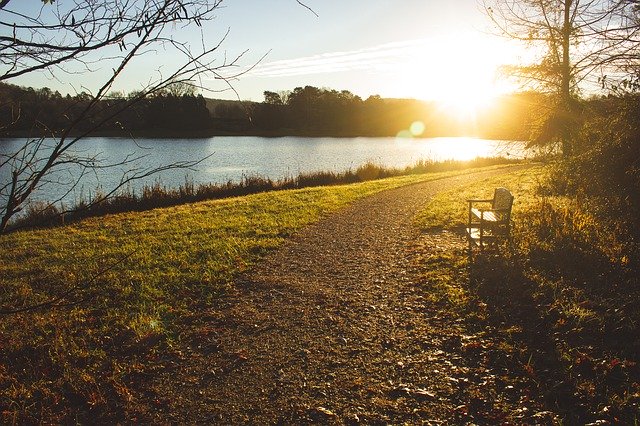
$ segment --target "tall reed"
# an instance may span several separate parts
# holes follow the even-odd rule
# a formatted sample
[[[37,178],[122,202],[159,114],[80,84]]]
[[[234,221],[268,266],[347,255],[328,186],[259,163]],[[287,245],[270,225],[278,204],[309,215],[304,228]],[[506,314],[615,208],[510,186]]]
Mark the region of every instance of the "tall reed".
[[[69,207],[62,204],[58,206],[42,202],[32,203],[23,216],[15,220],[11,225],[10,230],[61,225],[89,217],[132,211],[141,211],[207,200],[241,196],[270,191],[356,183],[404,175],[421,174],[513,163],[521,161],[495,157],[461,161],[448,160],[444,161],[421,160],[410,166],[403,168],[390,168],[369,161],[355,169],[349,169],[343,172],[325,171],[302,173],[295,177],[286,177],[276,180],[258,175],[244,175],[236,182],[230,180],[224,183],[209,183],[196,185],[191,179],[185,177],[185,182],[176,188],[164,185],[159,181],[144,186],[138,191],[129,187],[110,197],[106,197],[98,190],[91,198],[84,199]]]

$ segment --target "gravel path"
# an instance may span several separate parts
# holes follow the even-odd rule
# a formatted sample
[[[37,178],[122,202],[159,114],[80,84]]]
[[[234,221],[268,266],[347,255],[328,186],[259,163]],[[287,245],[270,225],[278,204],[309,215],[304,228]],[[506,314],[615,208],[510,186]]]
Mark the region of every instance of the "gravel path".
[[[419,267],[411,255],[411,248],[420,235],[412,223],[415,214],[438,192],[514,169],[509,168],[417,184],[383,192],[359,201],[300,232],[239,280],[236,292],[203,314],[194,325],[193,353],[160,377],[153,386],[155,395],[176,394],[175,387],[180,386],[179,398],[160,402],[155,421],[202,422],[223,424],[260,423],[300,424],[309,422],[338,423],[430,422],[435,424],[451,415],[453,387],[449,376],[456,358],[447,360],[449,367],[443,366],[442,353],[447,340],[441,337],[447,325],[430,316],[427,305],[415,280]]]

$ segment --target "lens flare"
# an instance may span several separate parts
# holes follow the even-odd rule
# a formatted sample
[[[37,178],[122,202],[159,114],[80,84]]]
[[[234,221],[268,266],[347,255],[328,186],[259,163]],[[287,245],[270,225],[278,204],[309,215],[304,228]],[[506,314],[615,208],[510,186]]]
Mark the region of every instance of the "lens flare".
[[[413,135],[410,130],[401,130],[396,134],[396,138],[403,139],[410,139],[414,136]]]
[[[417,137],[421,136],[424,132],[426,128],[425,124],[421,121],[416,121],[411,124],[410,129],[411,134],[415,137]]]

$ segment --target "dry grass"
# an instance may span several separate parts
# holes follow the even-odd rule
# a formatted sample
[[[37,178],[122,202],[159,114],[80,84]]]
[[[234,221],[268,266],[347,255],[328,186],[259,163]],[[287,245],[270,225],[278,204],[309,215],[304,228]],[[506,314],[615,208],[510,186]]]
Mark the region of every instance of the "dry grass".
[[[536,380],[538,389],[553,410],[570,425],[600,420],[633,424],[640,419],[640,372],[637,363],[640,358],[640,314],[637,307],[640,302],[640,288],[637,275],[637,254],[629,250],[630,244],[623,230],[597,216],[587,203],[564,196],[552,196],[546,185],[549,170],[543,166],[480,182],[464,189],[440,194],[419,216],[418,221],[424,229],[433,232],[443,228],[460,233],[467,216],[465,198],[490,197],[494,187],[505,186],[515,194],[513,238],[512,244],[477,257],[470,263],[465,251],[454,252],[453,259],[435,258],[429,268],[436,291],[450,303],[451,308],[472,319],[469,323],[472,328],[487,322],[495,328],[511,358],[516,361],[512,371],[518,369]]]

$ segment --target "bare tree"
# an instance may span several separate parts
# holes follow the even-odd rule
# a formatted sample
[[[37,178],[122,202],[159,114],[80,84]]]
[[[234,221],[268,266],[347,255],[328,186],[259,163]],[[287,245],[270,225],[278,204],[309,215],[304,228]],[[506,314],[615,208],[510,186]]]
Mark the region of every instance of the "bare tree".
[[[554,95],[553,109],[549,113],[536,142],[542,144],[560,142],[563,154],[570,155],[572,151],[571,132],[574,127],[577,114],[575,102],[581,90],[588,88],[594,90],[605,80],[608,73],[615,73],[628,64],[637,50],[637,21],[633,21],[632,9],[637,8],[637,0],[483,0],[484,9],[497,28],[500,34],[510,39],[526,43],[531,50],[538,53],[535,63],[514,65],[505,68],[509,75],[516,77],[527,86]]]
[[[139,158],[129,157],[117,164],[105,164],[99,157],[78,154],[74,148],[80,140],[133,105],[151,95],[177,87],[203,88],[202,77],[206,75],[221,80],[228,89],[237,65],[244,52],[232,58],[218,53],[225,37],[209,46],[201,29],[201,46],[192,46],[175,35],[189,28],[202,28],[202,24],[213,19],[215,13],[221,6],[223,0],[133,0],[101,1],[71,0],[63,2],[44,0],[39,13],[32,17],[13,8],[19,3],[15,0],[0,0],[0,82],[35,72],[45,72],[57,80],[70,74],[93,75],[106,75],[97,89],[90,90],[79,111],[70,119],[62,132],[55,133],[41,126],[36,137],[30,138],[16,152],[0,155],[0,176],[9,176],[0,185],[0,233],[6,232],[10,222],[28,203],[35,191],[60,183],[55,173],[73,165],[77,171],[67,188],[67,193],[75,187],[83,175],[101,168],[132,167],[123,173],[120,183],[92,202],[101,202],[131,182],[162,170],[194,167],[199,161],[176,162],[157,168],[142,168],[133,165]],[[145,56],[160,51],[168,51],[182,60],[167,64],[163,71],[155,70],[141,88],[123,102],[111,103],[108,108],[98,107],[127,68]],[[43,209],[59,203],[60,199],[47,201]],[[81,125],[90,119],[95,123],[88,129]]]
[[[601,63],[604,69],[599,81],[603,88],[610,88],[617,92],[619,89],[636,91],[640,90],[640,0],[623,0],[616,9],[612,21],[616,24],[611,26],[600,36],[610,48],[601,59]]]

